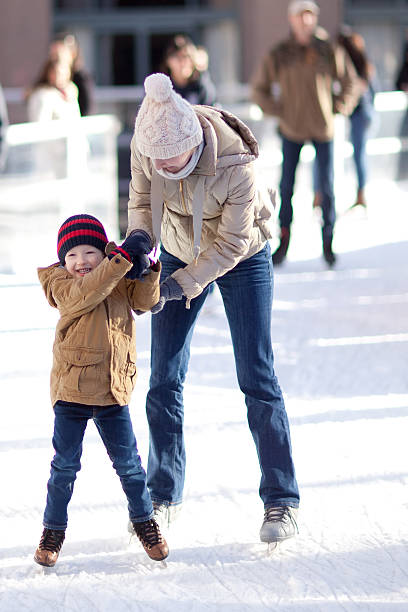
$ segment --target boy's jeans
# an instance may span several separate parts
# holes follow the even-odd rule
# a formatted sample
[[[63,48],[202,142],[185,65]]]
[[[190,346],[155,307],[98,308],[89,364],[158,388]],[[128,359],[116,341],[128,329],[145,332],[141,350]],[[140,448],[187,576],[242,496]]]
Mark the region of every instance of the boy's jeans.
[[[280,387],[274,372],[271,338],[271,311],[273,291],[273,272],[270,247],[268,243],[259,253],[244,261],[216,281],[221,293],[231,332],[239,384],[245,396],[249,426],[257,449],[261,471],[260,495],[265,505],[286,505],[297,507],[299,503],[299,495],[291,453],[289,425]],[[182,501],[185,472],[185,451],[183,435],[183,385],[188,367],[191,339],[195,322],[208,292],[208,286],[201,295],[192,300],[190,309],[185,309],[185,300],[167,302],[162,311],[152,316],[152,339],[150,388],[147,398],[147,414],[150,430],[150,444],[148,466],[148,485],[153,501],[177,504]],[[161,259],[163,279],[186,264],[162,249]],[[215,358],[210,358],[212,368]]]
[[[336,217],[333,184],[334,180],[333,161],[333,141],[325,142],[321,142],[313,140],[312,142],[316,153],[315,166],[319,187],[322,197],[322,204],[321,202],[323,224],[322,231],[322,236],[323,240],[329,240],[332,238]],[[293,213],[292,200],[294,189],[296,170],[298,165],[300,153],[304,143],[300,143],[289,140],[282,135],[282,151],[283,159],[280,186],[281,204],[279,214],[280,226],[289,229],[292,223]]]
[[[146,483],[145,471],[142,467],[130,418],[128,406],[111,405],[107,406],[89,406],[58,401],[54,407],[55,416],[53,442],[55,455],[51,463],[51,474],[48,484],[47,502],[43,521],[44,527],[59,530],[66,529],[68,519],[67,514],[67,507],[72,495],[77,472],[81,469],[82,443],[88,420],[93,419],[120,480],[128,501],[129,516],[131,520],[142,522],[150,519],[153,514],[153,509]]]

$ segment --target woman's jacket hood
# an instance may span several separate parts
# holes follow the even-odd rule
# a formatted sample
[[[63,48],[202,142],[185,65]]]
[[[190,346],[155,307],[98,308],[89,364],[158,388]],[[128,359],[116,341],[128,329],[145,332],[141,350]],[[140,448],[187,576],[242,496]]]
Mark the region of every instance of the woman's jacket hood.
[[[151,235],[156,246],[161,242],[164,248],[187,264],[187,269],[178,271],[174,275],[188,298],[197,296],[207,284],[233,267],[241,260],[258,252],[272,234],[269,225],[274,210],[269,197],[262,193],[257,184],[253,163],[259,155],[258,144],[250,129],[239,119],[226,111],[207,106],[194,106],[203,131],[205,145],[201,156],[195,168],[187,178],[180,180],[165,179],[155,171],[151,159],[140,154],[137,148],[137,132],[132,139],[132,181],[130,185],[129,218],[128,233],[135,229],[143,229]]]

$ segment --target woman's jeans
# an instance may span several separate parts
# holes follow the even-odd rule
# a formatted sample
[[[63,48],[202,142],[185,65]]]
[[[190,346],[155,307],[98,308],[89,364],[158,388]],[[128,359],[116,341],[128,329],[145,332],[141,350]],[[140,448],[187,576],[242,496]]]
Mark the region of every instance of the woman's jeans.
[[[336,217],[333,180],[334,182],[333,157],[333,141],[321,142],[313,140],[312,143],[315,149],[316,155],[316,165],[318,176],[318,181],[322,198],[321,204],[323,225],[322,228],[322,235],[323,241],[332,239]],[[282,151],[283,157],[280,187],[281,204],[279,215],[280,226],[289,229],[291,225],[293,217],[293,213],[292,200],[294,189],[296,171],[299,161],[300,152],[305,143],[290,141],[281,134],[282,142]]]
[[[68,521],[67,508],[72,495],[77,473],[81,467],[82,443],[88,420],[93,419],[120,480],[128,501],[129,516],[131,520],[139,522],[149,520],[153,514],[152,502],[146,484],[146,476],[138,452],[129,412],[128,406],[111,405],[107,406],[89,406],[58,401],[53,408],[55,414],[53,443],[55,455],[51,463],[51,475],[49,480],[46,507],[43,521],[44,527],[59,530],[66,529]]]
[[[359,104],[350,117],[350,139],[353,146],[353,158],[357,176],[358,189],[363,190],[366,184],[367,178],[367,170],[366,147],[369,127],[372,121],[372,112],[371,107],[367,107],[367,105]],[[314,192],[320,191],[320,185],[317,160],[316,158],[313,168],[313,186]]]
[[[353,147],[353,157],[356,170],[358,185],[358,189],[361,190],[365,188],[367,177],[366,147],[368,130],[371,123],[371,114],[361,103],[355,110],[350,117],[350,137]]]
[[[271,336],[271,312],[273,292],[273,271],[270,247],[268,243],[259,253],[243,261],[216,281],[222,296],[231,334],[239,386],[245,396],[248,422],[257,450],[261,471],[260,494],[265,506],[299,506],[299,495],[291,453],[290,431],[281,390],[274,372]],[[178,504],[182,502],[186,460],[183,433],[183,387],[188,367],[193,329],[209,290],[208,285],[201,295],[192,300],[190,309],[185,308],[185,299],[167,302],[161,312],[152,316],[152,337],[150,389],[147,396],[147,416],[150,429],[150,446],[147,472],[149,489],[153,500],[170,504]],[[163,249],[160,258],[162,265],[162,280],[186,264]],[[215,358],[210,358],[212,368]]]

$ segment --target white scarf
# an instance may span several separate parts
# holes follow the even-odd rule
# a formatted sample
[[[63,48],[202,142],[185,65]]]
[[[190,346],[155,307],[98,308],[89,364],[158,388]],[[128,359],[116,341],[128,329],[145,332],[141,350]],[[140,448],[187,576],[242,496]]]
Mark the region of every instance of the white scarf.
[[[204,146],[204,139],[195,149],[188,163],[180,170],[176,173],[170,172],[164,169],[158,169],[155,167],[156,172],[162,176],[167,179],[173,180],[177,180],[184,179],[191,174],[191,173],[195,168],[201,156]]]

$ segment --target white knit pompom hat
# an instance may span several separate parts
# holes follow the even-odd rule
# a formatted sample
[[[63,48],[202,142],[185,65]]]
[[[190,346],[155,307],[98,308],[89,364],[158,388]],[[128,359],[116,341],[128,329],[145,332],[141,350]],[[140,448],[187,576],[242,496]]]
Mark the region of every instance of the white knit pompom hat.
[[[146,94],[137,116],[135,124],[135,138],[136,146],[142,154],[154,159],[166,159],[177,156],[190,150],[202,143],[203,133],[199,120],[191,105],[173,90],[173,86],[169,77],[164,74],[157,73],[149,76],[145,79],[144,84]]]

